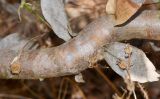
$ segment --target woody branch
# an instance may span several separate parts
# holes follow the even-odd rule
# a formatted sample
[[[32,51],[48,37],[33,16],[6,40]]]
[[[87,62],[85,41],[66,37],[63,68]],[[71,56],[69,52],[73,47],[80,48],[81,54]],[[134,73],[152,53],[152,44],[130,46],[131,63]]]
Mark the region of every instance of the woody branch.
[[[70,75],[77,74],[86,69],[90,66],[88,65],[93,62],[92,60],[93,56],[96,61],[100,58],[98,56],[101,51],[102,47],[107,44],[116,41],[127,40],[135,38],[160,40],[160,25],[159,12],[157,11],[145,11],[139,15],[134,19],[129,22],[125,25],[118,27],[114,26],[115,18],[111,15],[104,16],[97,19],[84,28],[79,34],[78,36],[61,45],[57,47],[42,49],[35,50],[31,51],[27,51],[23,52],[19,60],[19,64],[21,67],[20,73],[16,74],[12,74],[11,71],[11,63],[13,60],[18,54],[19,53],[15,51],[10,49],[0,49],[0,78],[7,79],[37,79],[42,78],[57,77],[66,75]]]

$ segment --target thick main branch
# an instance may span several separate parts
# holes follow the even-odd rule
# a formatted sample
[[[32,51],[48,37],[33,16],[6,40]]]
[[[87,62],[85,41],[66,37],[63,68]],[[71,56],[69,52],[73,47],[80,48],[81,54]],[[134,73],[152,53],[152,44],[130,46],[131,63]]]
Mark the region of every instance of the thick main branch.
[[[0,78],[11,79],[35,79],[42,78],[55,77],[74,74],[77,74],[86,69],[87,69],[90,64],[96,60],[98,60],[101,47],[109,43],[116,41],[132,39],[132,38],[149,39],[160,40],[160,25],[159,12],[157,11],[145,11],[142,13],[128,24],[120,27],[115,27],[114,24],[114,20],[113,16],[104,16],[100,18],[99,18],[90,24],[80,32],[78,36],[63,44],[57,47],[36,50],[23,52],[19,60],[20,66],[21,66],[21,70],[19,74],[13,74],[12,75],[10,66],[13,59],[19,54],[15,51],[10,49],[0,49]]]

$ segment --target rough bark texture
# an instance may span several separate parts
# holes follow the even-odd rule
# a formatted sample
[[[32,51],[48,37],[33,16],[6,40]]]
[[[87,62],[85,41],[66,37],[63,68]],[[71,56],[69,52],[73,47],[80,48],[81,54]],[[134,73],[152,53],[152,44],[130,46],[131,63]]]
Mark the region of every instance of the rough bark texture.
[[[19,74],[12,74],[11,72],[10,65],[13,60],[18,54],[16,51],[9,49],[0,49],[0,78],[9,79],[35,79],[53,77],[63,76],[66,75],[77,74],[84,70],[88,68],[89,65],[97,60],[98,60],[100,51],[101,53],[101,47],[109,43],[116,41],[124,40],[128,40],[134,38],[149,39],[160,40],[160,25],[159,12],[157,11],[144,11],[144,12],[134,19],[127,24],[122,26],[116,27],[114,25],[115,21],[113,17],[111,16],[104,16],[100,18],[99,18],[90,24],[83,30],[80,32],[78,36],[59,46],[54,48],[49,48],[30,51],[25,51],[21,56],[19,60],[19,63],[21,67],[21,70]]]

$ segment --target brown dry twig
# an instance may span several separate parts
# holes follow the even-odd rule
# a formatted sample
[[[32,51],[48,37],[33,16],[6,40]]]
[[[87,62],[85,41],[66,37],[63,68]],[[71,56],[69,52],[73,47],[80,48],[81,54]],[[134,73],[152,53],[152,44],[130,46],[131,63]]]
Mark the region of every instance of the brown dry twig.
[[[144,90],[143,86],[139,83],[137,83],[138,86],[143,95],[145,99],[149,99],[148,93]]]

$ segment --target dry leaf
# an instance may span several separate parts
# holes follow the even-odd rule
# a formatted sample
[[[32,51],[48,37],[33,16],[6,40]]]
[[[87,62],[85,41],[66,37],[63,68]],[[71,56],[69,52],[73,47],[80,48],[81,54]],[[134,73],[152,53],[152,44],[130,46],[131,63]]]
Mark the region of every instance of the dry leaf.
[[[51,26],[53,30],[56,34],[59,37],[66,41],[70,39],[71,38],[68,32],[68,22],[66,14],[64,9],[64,5],[63,0],[41,0],[41,6],[42,12],[45,18]]]
[[[123,24],[124,23],[135,14],[142,5],[143,4],[145,0],[117,0],[116,7],[116,11],[115,15],[116,19],[116,25]]]
[[[148,59],[143,51],[135,47],[131,46],[129,47],[132,47],[132,54],[130,56],[130,64],[129,68],[130,76],[132,81],[136,81],[142,83],[155,81],[159,80],[158,77],[160,77],[160,75],[157,73],[155,68],[151,61]],[[111,44],[105,48],[106,51],[104,55],[105,59],[112,69],[118,74],[124,78],[128,75],[127,72],[128,71],[124,68],[122,68],[116,63],[120,60],[119,59],[123,60],[123,62],[128,63],[128,57],[125,56],[127,55],[125,51],[126,47],[126,44],[116,42],[112,44]],[[121,65],[123,65],[122,63]]]
[[[8,48],[18,52],[20,48],[21,49],[28,41],[28,40],[21,37],[20,36],[18,33],[15,33],[11,34],[7,36],[2,39],[0,39],[0,49],[7,49]]]
[[[107,14],[115,14],[116,10],[116,1],[118,0],[108,0],[106,7],[106,10]]]
[[[25,48],[25,50],[31,49],[30,50],[32,49],[33,50],[37,48],[37,46],[36,46],[34,41],[30,41],[30,39],[22,37],[21,35],[17,33],[12,33],[14,34],[11,34],[7,36],[2,39],[0,39],[0,51],[2,49],[6,50],[5,49],[15,50],[14,51],[18,53],[24,46],[26,47]],[[25,45],[27,44],[27,46],[25,46]]]
[[[145,1],[146,0],[108,0],[106,7],[106,12],[109,14],[114,14],[116,19],[116,24],[114,25],[119,25],[124,23],[132,17],[139,9]]]

